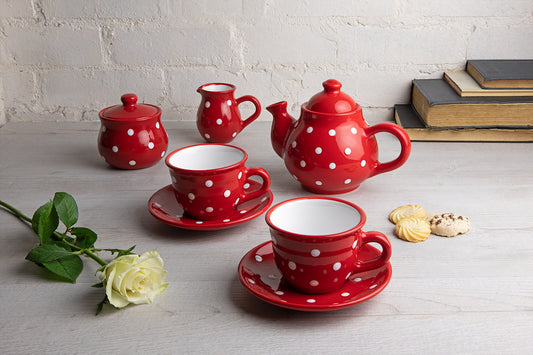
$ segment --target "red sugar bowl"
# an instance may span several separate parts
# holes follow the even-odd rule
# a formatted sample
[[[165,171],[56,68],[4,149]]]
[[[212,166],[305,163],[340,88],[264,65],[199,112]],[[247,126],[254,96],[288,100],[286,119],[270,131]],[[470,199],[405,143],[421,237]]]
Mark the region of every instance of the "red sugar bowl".
[[[129,93],[121,96],[122,105],[111,106],[100,111],[99,115],[101,123],[98,139],[98,151],[108,164],[121,169],[140,169],[148,167],[159,161],[165,154],[168,147],[168,136],[161,122],[161,109],[154,105],[138,103],[136,94]]]

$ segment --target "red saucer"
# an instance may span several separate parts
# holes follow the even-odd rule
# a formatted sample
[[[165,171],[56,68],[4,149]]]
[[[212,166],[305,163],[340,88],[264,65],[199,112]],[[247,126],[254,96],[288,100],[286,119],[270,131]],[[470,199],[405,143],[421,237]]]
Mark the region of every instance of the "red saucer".
[[[198,220],[188,216],[178,204],[171,184],[157,191],[149,200],[148,206],[150,213],[156,218],[165,223],[179,228],[191,230],[216,230],[223,229],[242,224],[264,213],[270,206],[273,200],[273,196],[270,190],[267,193],[238,205],[235,213],[231,216],[224,220],[204,221]],[[253,190],[258,188],[262,185],[254,180],[249,180],[247,189]]]
[[[241,282],[253,295],[271,304],[285,308],[302,311],[327,311],[349,307],[367,300],[373,297],[382,291],[390,281],[392,270],[390,262],[379,268],[352,275],[342,288],[334,292],[325,294],[303,294],[294,290],[285,282],[275,264],[272,248],[272,242],[268,241],[250,250],[242,259],[238,267],[239,278]],[[370,245],[364,244],[359,251],[363,260],[369,260],[379,256],[379,251]]]

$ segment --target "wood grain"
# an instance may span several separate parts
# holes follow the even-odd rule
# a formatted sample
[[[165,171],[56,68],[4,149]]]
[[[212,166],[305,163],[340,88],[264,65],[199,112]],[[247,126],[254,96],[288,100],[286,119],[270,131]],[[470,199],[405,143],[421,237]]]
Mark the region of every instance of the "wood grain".
[[[366,180],[358,190],[338,196],[360,205],[367,213],[366,230],[378,230],[388,235],[392,245],[392,280],[384,291],[368,301],[350,308],[324,313],[305,313],[278,308],[254,298],[239,283],[236,272],[238,261],[251,248],[270,238],[263,216],[237,227],[221,231],[191,232],[167,226],[154,219],[147,210],[148,197],[171,181],[163,161],[150,168],[132,171],[121,171],[107,167],[96,151],[98,123],[10,123],[0,129],[0,199],[10,203],[29,215],[57,191],[68,191],[79,201],[80,225],[89,226],[99,234],[98,244],[107,247],[125,247],[136,244],[138,253],[158,248],[164,259],[170,285],[153,305],[134,306],[118,311],[109,307],[98,317],[94,316],[95,307],[103,296],[102,290],[88,287],[95,282],[96,265],[86,261],[86,268],[76,285],[54,282],[41,269],[23,259],[36,241],[30,229],[8,213],[0,211],[1,312],[0,353],[165,353],[425,353],[438,354],[461,353],[533,353],[533,217],[533,144],[414,142],[411,156],[403,168]],[[412,244],[395,238],[388,215],[393,208],[414,202],[425,207],[428,212],[449,211],[470,217],[473,227],[468,234],[452,238],[432,236],[422,243]],[[270,146],[269,122],[254,122],[232,142],[249,152],[248,166],[262,166],[271,174],[274,202],[308,194],[292,179]],[[170,141],[169,151],[202,141],[193,122],[170,122],[166,125]],[[378,136],[381,160],[392,160],[400,149],[393,137],[383,134]]]

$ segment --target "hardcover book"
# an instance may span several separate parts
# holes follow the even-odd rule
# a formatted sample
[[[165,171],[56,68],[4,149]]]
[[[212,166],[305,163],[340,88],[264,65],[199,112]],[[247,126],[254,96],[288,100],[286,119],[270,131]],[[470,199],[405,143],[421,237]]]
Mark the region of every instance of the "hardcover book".
[[[533,59],[522,60],[469,60],[467,63],[467,72],[479,83],[481,87],[488,88],[533,88]]]
[[[494,128],[525,127],[533,127],[533,97],[516,97],[510,96],[500,97],[461,97],[442,79],[413,79],[412,100],[413,106],[427,126],[452,128],[457,127],[490,127]]]
[[[478,96],[533,96],[533,89],[488,89],[482,88],[476,80],[469,74],[465,71],[444,72],[444,79],[461,97]]]
[[[394,114],[396,123],[406,131],[412,141],[468,141],[491,142],[533,142],[533,129],[522,128],[512,129],[490,128],[456,128],[452,129],[432,128],[425,126],[423,122],[411,105],[407,104],[401,104],[394,107]]]

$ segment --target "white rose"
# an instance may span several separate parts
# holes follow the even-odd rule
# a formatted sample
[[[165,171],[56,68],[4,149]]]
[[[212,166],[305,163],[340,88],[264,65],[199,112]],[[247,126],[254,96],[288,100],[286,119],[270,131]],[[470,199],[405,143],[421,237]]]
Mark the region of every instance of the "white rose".
[[[141,256],[133,254],[121,256],[113,260],[107,265],[99,276],[103,283],[106,290],[106,294],[109,301],[112,305],[118,308],[122,308],[130,303],[139,304],[151,304],[156,296],[160,294],[169,284],[164,282],[167,272],[163,267],[164,263],[158,251],[145,252]]]

